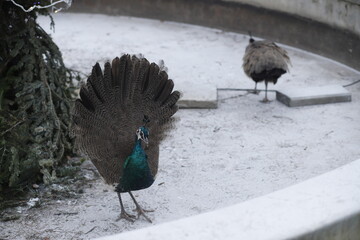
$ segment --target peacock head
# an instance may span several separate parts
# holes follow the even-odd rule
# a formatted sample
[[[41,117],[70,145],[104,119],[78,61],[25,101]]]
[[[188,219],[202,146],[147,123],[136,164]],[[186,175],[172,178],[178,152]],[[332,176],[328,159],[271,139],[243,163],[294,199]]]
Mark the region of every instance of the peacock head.
[[[147,144],[148,144],[148,140],[149,132],[147,128],[143,126],[139,128],[138,128],[136,132],[137,138],[139,140],[141,139],[143,141]]]

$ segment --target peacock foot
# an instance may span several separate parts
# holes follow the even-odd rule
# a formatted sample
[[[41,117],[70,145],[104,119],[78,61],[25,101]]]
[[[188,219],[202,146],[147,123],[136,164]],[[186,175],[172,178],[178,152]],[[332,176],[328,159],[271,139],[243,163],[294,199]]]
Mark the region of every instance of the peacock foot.
[[[152,223],[152,222],[149,217],[148,218],[146,214],[144,213],[147,212],[153,212],[153,210],[145,210],[140,207],[142,206],[140,206],[131,192],[131,191],[128,192],[134,202],[136,207],[135,212],[136,210],[138,214],[137,218],[139,218],[141,214],[148,222]]]
[[[136,218],[136,216],[128,213],[124,211],[123,210],[120,214],[120,216],[115,220],[118,221],[122,219],[124,219],[131,222],[134,222]]]
[[[142,209],[139,205],[133,210],[136,211],[138,215],[137,216],[138,219],[141,215],[149,222],[152,223],[151,219],[144,213],[147,212],[154,212],[154,210],[148,210]]]
[[[147,212],[153,212],[156,210],[152,210],[150,209],[151,210],[144,209],[140,207],[141,210],[140,211]],[[139,212],[139,210],[136,208],[134,208],[133,211]]]

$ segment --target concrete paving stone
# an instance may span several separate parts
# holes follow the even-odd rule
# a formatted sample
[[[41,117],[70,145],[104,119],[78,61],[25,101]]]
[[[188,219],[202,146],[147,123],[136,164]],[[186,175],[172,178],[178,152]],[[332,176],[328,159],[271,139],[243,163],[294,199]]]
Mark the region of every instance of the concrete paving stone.
[[[351,93],[340,85],[327,85],[329,86],[311,87],[306,88],[296,87],[292,87],[282,88],[276,91],[276,99],[286,105],[290,107],[295,107],[312,105],[321,104],[335,103],[342,102],[351,102]]]
[[[201,84],[197,87],[189,86],[184,89],[187,90],[183,92],[178,104],[180,108],[208,108],[212,109],[217,108],[217,89],[215,86],[211,86],[206,84]]]

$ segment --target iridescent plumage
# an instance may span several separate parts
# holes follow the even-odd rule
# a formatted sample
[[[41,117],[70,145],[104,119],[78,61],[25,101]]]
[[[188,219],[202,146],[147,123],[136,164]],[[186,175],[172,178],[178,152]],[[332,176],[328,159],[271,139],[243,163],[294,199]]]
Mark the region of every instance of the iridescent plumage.
[[[146,144],[148,140],[148,130],[144,126],[137,129],[136,140],[135,145],[131,154],[126,159],[124,163],[123,172],[121,176],[119,184],[116,187],[116,191],[120,193],[144,189],[151,186],[155,179],[151,172],[148,161],[148,157],[142,145],[142,140]]]

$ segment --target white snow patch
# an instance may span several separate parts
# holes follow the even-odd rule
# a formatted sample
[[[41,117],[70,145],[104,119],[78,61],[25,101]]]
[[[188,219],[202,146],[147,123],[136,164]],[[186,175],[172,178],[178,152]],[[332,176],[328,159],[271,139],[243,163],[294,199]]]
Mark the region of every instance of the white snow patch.
[[[31,208],[36,206],[40,200],[39,198],[31,198],[27,203],[28,207]]]

